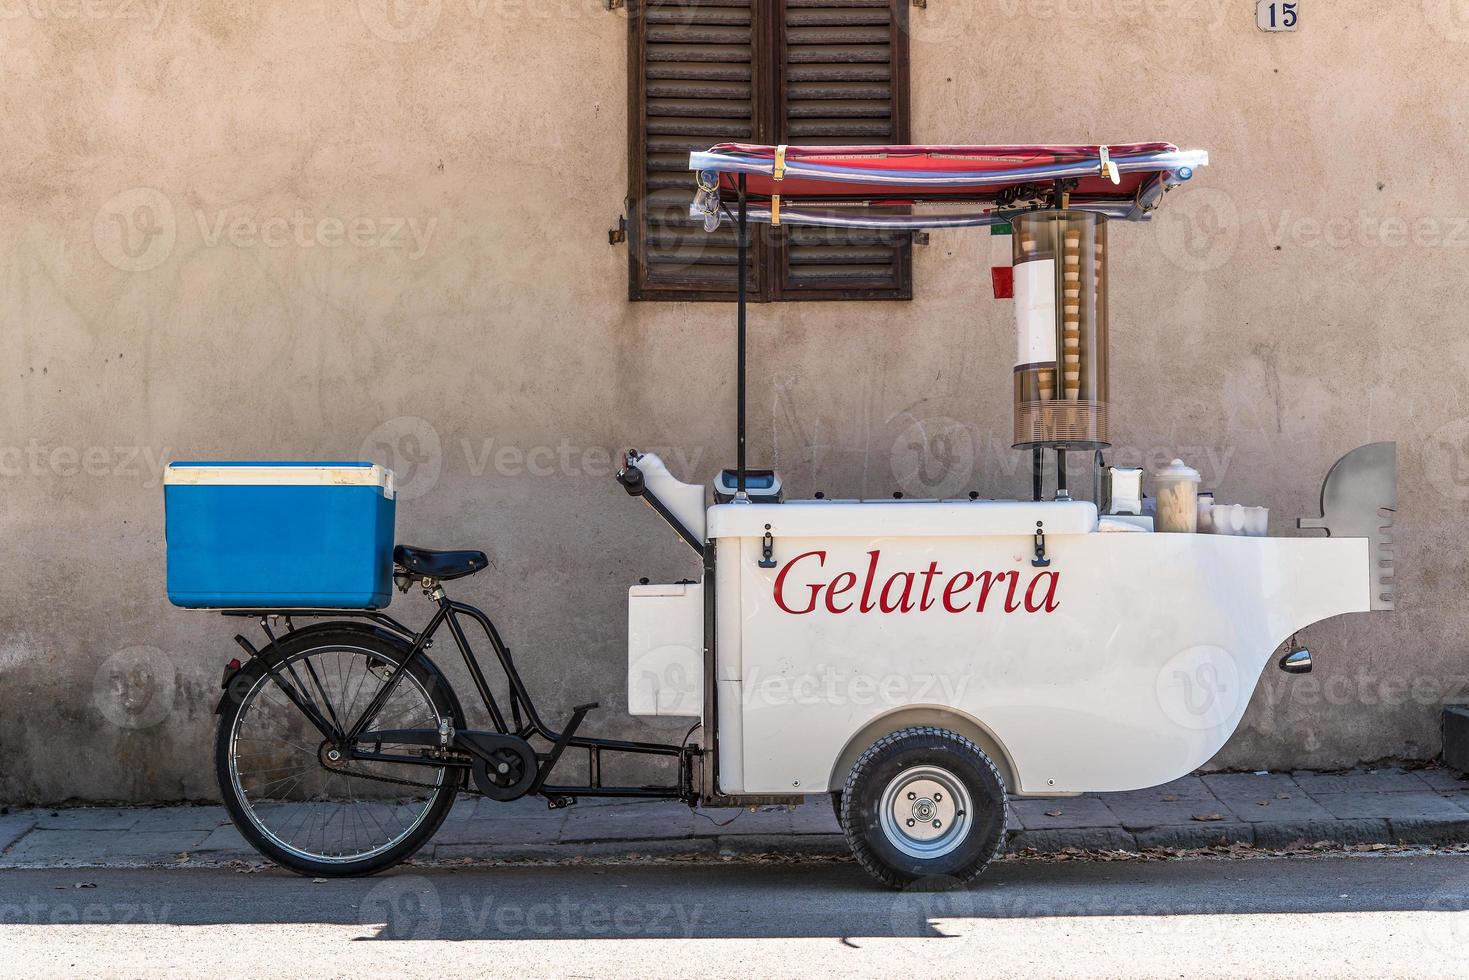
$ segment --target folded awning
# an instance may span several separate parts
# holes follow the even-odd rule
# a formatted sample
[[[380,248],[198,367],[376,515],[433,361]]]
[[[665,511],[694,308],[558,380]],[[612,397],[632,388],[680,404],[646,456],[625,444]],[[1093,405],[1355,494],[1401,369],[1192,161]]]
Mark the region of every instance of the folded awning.
[[[742,174],[752,221],[849,227],[934,228],[998,223],[1007,214],[1053,197],[1057,181],[1063,181],[1072,208],[1102,212],[1122,220],[1144,220],[1168,189],[1191,178],[1197,168],[1208,164],[1206,151],[1182,151],[1172,144],[952,146],[776,146],[724,143],[690,155],[690,168],[698,172],[699,189],[690,216],[703,219],[711,231],[729,213],[721,206],[722,194],[736,192]],[[950,205],[939,214],[925,213],[927,205]]]

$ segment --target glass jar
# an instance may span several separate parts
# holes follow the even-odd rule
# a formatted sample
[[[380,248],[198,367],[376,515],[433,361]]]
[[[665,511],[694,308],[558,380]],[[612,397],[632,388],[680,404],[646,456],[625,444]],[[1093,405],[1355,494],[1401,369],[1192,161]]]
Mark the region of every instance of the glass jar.
[[[1215,505],[1215,495],[1211,492],[1198,492],[1197,497],[1197,509],[1198,515],[1196,525],[1196,533],[1213,533],[1212,520],[1212,510]]]
[[[1196,533],[1198,524],[1198,494],[1201,480],[1199,472],[1186,465],[1181,459],[1176,459],[1167,467],[1154,474],[1156,506],[1155,531],[1166,533]]]

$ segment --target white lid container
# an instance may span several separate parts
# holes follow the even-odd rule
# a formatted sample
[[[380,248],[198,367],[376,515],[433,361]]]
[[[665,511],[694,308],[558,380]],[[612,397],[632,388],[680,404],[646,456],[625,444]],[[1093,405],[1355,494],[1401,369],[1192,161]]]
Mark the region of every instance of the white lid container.
[[[1223,535],[1240,535],[1244,533],[1246,526],[1245,508],[1238,504],[1220,504],[1213,507],[1211,521],[1215,533]]]
[[[1198,524],[1197,497],[1201,479],[1199,473],[1179,459],[1174,459],[1170,465],[1154,474],[1156,505],[1156,530],[1165,533],[1196,533]]]
[[[1142,511],[1142,468],[1111,466],[1109,470],[1110,480],[1110,501],[1108,509],[1110,514],[1140,515]]]

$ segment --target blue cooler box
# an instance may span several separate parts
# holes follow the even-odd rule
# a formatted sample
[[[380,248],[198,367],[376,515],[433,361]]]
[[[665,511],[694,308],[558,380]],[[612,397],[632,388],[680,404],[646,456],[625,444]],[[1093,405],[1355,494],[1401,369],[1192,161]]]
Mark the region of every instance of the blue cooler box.
[[[372,463],[238,462],[214,463],[182,462],[170,464],[165,475],[167,591],[171,603],[188,608],[262,608],[273,607],[382,608],[390,603],[395,501],[392,471]]]

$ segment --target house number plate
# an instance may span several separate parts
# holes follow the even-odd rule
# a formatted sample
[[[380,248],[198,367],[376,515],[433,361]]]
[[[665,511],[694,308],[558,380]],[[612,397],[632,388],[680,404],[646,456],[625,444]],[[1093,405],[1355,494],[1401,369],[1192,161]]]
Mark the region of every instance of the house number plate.
[[[1282,2],[1282,0],[1257,0],[1257,25],[1262,31],[1273,32],[1295,32],[1298,28],[1300,2]]]

